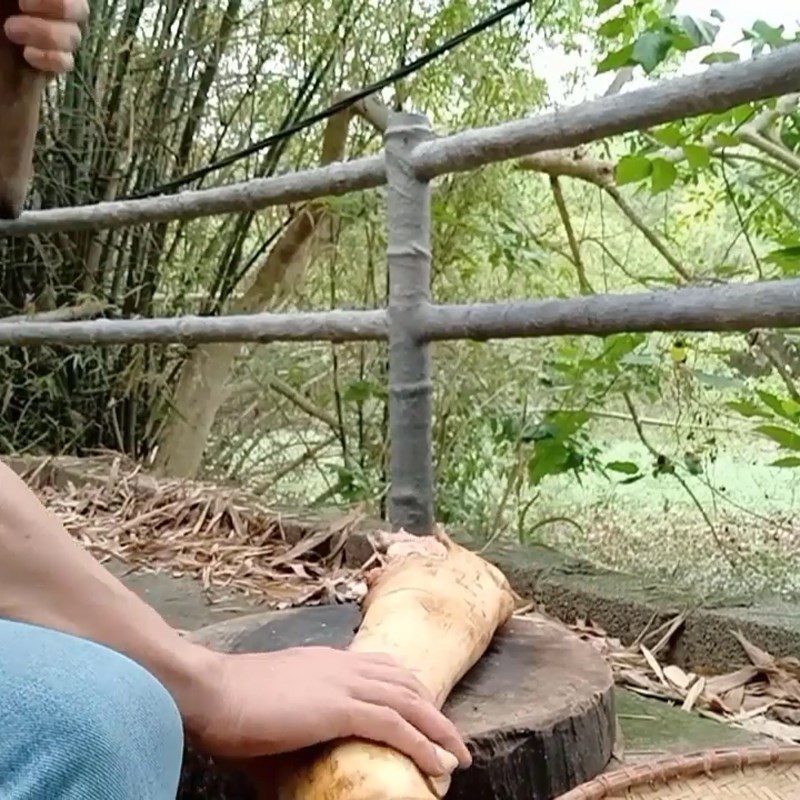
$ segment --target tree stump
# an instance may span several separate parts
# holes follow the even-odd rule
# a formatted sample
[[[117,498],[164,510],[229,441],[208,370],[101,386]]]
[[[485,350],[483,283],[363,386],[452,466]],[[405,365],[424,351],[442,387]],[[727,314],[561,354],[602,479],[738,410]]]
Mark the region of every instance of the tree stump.
[[[549,800],[598,775],[610,760],[615,734],[612,674],[600,655],[558,623],[537,616],[513,619],[496,637],[488,652],[455,689],[444,708],[468,742],[475,761],[469,771],[455,774],[447,800]],[[332,605],[258,614],[223,622],[196,632],[192,638],[224,652],[266,652],[290,647],[316,645],[347,647],[360,623],[360,611],[356,605]],[[244,776],[227,770],[188,748],[178,800],[257,800],[255,790]]]

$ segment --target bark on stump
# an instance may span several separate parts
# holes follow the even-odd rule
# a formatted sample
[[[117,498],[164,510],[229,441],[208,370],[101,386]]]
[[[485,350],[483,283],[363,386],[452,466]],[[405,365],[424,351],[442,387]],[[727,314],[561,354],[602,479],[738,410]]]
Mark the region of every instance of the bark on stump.
[[[471,770],[455,775],[447,800],[549,800],[598,775],[609,762],[614,741],[613,678],[607,665],[592,648],[555,622],[540,617],[514,618],[497,637],[483,658],[454,690],[444,709],[467,739],[475,760]],[[225,652],[263,652],[297,646],[320,645],[346,648],[360,622],[359,608],[353,605],[335,605],[256,614],[211,626],[195,633],[193,638]],[[245,777],[225,769],[187,747],[178,800],[256,800],[257,795]]]

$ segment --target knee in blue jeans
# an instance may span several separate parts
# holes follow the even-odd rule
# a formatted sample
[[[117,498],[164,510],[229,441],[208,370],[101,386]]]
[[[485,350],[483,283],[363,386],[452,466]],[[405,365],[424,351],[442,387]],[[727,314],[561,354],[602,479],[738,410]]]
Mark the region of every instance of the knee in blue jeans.
[[[0,622],[0,697],[5,719],[0,721],[0,796],[8,800],[33,800],[40,797],[73,800],[175,800],[183,747],[183,735],[180,717],[172,698],[155,678],[133,661],[98,645],[44,629],[19,625],[13,645],[2,633],[10,623]]]

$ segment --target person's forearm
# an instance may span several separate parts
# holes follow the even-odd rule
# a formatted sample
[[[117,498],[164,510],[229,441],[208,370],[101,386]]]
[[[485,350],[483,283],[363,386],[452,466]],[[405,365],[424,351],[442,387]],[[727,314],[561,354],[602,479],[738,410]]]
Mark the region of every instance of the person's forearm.
[[[191,715],[199,683],[208,677],[208,669],[213,659],[210,652],[185,640],[152,609],[106,570],[67,533],[56,517],[44,508],[33,493],[11,469],[0,462],[0,616],[56,629],[101,643],[135,660],[157,677],[173,695],[185,719]]]

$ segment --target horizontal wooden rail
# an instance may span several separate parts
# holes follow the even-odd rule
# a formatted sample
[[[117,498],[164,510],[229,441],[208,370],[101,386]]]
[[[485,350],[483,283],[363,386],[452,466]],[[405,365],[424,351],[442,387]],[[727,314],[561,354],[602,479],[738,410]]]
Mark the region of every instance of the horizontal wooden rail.
[[[662,81],[653,86],[584,103],[575,107],[530,119],[518,120],[490,127],[470,130],[421,144],[414,152],[412,162],[419,177],[428,179],[448,173],[470,170],[488,164],[552,149],[567,148],[634,130],[640,130],[682,118],[723,111],[742,104],[800,91],[800,45],[792,45],[766,56],[734,64],[716,65],[699,74]]]
[[[781,328],[800,327],[800,279],[700,288],[690,288],[631,294],[611,294],[577,298],[453,305],[425,304],[410,325],[419,341],[557,336],[562,335],[605,335],[627,332],[673,331],[736,331],[762,327]],[[271,313],[221,317],[186,317],[128,320],[102,320],[75,322],[26,322],[0,324],[0,345],[175,343],[306,341],[345,341],[384,340],[388,338],[387,312],[382,309],[275,314]]]
[[[577,298],[464,305],[430,305],[422,311],[417,324],[418,335],[424,340],[477,339],[571,335],[605,335],[628,332],[679,331],[742,331],[760,327],[783,328],[800,326],[800,279],[700,288],[690,288],[631,294],[608,294]]]
[[[426,179],[550,149],[572,146],[678,119],[724,110],[743,103],[800,91],[800,45],[792,45],[769,55],[736,64],[716,65],[700,74],[664,81],[654,86],[590,102],[563,111],[442,137],[419,145],[412,155],[412,164],[419,178]],[[379,155],[320,168],[218,188],[182,192],[175,195],[28,212],[16,221],[0,222],[0,236],[76,230],[94,230],[252,210],[377,187],[386,183],[383,155]]]
[[[383,310],[368,310],[286,313],[282,314],[268,313],[215,317],[186,316],[182,317],[123,320],[99,320],[75,322],[40,322],[0,323],[0,345],[103,345],[149,343],[174,343],[193,344],[219,342],[334,341],[357,341],[386,339],[388,335],[387,313]]]
[[[385,184],[385,171],[382,155],[352,161],[335,163],[325,167],[243,182],[217,188],[185,191],[177,194],[27,212],[15,221],[0,221],[0,237],[66,231],[111,229],[148,223],[198,218],[227,213],[250,211],[305,201],[319,197],[341,195],[352,191],[372,188]]]

